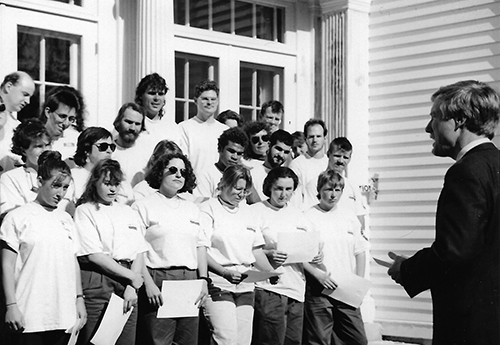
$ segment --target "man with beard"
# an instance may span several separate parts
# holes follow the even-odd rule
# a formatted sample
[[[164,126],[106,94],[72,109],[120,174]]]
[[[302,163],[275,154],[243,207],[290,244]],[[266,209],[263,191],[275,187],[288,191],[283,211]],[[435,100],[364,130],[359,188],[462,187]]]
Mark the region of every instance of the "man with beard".
[[[197,176],[197,187],[193,192],[194,195],[207,198],[214,197],[216,193],[217,187],[224,171],[228,166],[241,164],[243,153],[248,144],[248,139],[244,131],[237,127],[236,127],[225,130],[218,139],[218,149],[219,157],[218,161],[205,169],[201,174]]]
[[[254,186],[260,200],[265,200],[268,198],[264,195],[263,188],[263,184],[264,180],[271,169],[282,166],[289,160],[291,153],[294,138],[290,133],[284,130],[279,129],[270,136],[270,147],[266,155],[266,158],[263,164],[256,165],[251,169],[251,173]]]
[[[13,169],[17,163],[22,164],[21,157],[10,152],[11,148],[13,132],[20,122],[16,119],[16,113],[30,103],[30,98],[33,94],[35,90],[35,85],[31,77],[26,73],[21,71],[17,71],[6,76],[0,86],[0,173]]]
[[[143,108],[135,103],[125,103],[120,109],[113,123],[114,127],[118,134],[115,140],[117,147],[113,155],[113,159],[117,160],[120,164],[121,168],[125,175],[125,180],[122,184],[127,196],[130,197],[131,188],[140,181],[143,177],[142,171],[146,166],[149,156],[144,153],[144,147],[139,137],[141,132],[145,130],[145,117]],[[133,200],[128,200],[128,204]]]

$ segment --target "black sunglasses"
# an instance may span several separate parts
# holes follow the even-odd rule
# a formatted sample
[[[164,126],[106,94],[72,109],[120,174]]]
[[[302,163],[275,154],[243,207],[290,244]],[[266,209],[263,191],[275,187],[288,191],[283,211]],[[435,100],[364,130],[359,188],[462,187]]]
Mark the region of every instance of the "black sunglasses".
[[[176,175],[179,170],[181,175],[183,177],[187,177],[188,174],[186,169],[180,169],[175,166],[171,166],[166,168],[170,174],[175,175]]]
[[[109,147],[113,153],[116,149],[116,144],[112,143],[111,144],[107,143],[102,143],[98,144],[93,144],[98,148],[99,152],[104,152],[108,150]]]
[[[259,143],[262,139],[263,142],[265,142],[269,141],[270,138],[269,135],[265,134],[266,135],[259,136],[255,136],[251,138],[251,142],[254,144],[255,144]]]

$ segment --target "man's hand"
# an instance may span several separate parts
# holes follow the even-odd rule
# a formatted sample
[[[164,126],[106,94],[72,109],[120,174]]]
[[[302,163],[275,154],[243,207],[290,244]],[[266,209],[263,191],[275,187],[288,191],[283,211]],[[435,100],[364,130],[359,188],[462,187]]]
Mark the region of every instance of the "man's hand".
[[[400,268],[402,262],[407,259],[406,257],[398,255],[393,252],[389,252],[388,255],[390,258],[394,260],[392,266],[388,269],[388,273],[395,282],[401,285],[402,283],[401,277]]]

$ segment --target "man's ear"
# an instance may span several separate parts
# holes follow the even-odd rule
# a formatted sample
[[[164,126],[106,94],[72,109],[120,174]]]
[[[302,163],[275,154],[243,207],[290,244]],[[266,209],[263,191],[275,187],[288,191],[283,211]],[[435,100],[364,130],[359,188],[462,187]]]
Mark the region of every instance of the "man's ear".
[[[466,122],[466,118],[461,118],[463,119],[457,119],[453,120],[455,121],[455,131],[459,129],[459,128],[463,128],[463,126],[464,126]]]
[[[39,189],[42,185],[43,180],[42,180],[41,176],[37,176],[37,186]]]

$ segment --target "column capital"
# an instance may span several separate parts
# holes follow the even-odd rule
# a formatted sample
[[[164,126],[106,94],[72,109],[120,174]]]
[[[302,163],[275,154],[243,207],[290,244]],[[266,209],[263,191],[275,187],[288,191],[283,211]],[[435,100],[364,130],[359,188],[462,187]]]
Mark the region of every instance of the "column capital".
[[[361,12],[369,13],[370,8],[371,0],[319,0],[319,4],[321,9],[321,13],[324,14],[349,10],[353,10]]]

